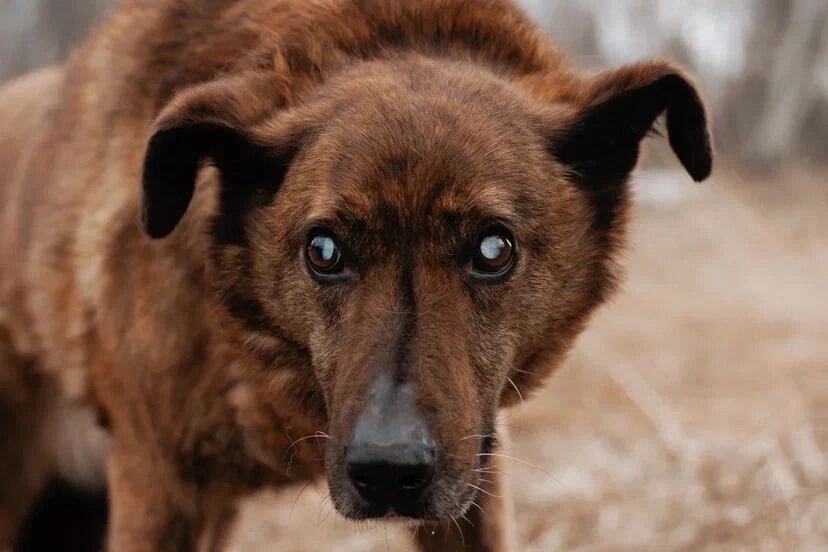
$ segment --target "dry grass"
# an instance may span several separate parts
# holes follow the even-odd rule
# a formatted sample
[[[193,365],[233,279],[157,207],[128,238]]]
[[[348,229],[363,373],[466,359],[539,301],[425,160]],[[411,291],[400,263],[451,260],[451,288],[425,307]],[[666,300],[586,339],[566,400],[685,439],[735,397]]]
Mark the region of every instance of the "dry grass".
[[[649,173],[639,175],[641,196],[627,264],[628,277],[624,292],[598,315],[565,367],[539,395],[507,414],[514,438],[513,454],[539,467],[513,462],[510,468],[519,519],[520,550],[824,550],[828,539],[828,236],[828,188],[825,175],[790,174],[756,182],[722,170],[712,183],[694,189],[679,173]],[[395,528],[356,528],[336,515],[321,489],[294,489],[277,496],[262,496],[246,504],[236,532],[234,550],[410,550],[407,536]]]

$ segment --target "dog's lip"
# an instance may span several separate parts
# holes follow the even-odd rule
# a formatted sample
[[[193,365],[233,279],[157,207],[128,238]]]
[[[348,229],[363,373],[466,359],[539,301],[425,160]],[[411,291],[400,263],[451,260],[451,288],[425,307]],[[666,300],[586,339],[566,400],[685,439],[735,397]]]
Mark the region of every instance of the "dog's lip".
[[[460,519],[468,510],[471,502],[476,495],[473,495],[469,500],[462,503],[470,502],[465,508],[460,508],[451,515],[435,515],[429,512],[425,509],[418,512],[403,513],[398,511],[393,508],[378,508],[369,506],[361,508],[353,518],[362,521],[375,521],[390,522],[402,525],[410,525],[415,526],[424,523],[435,523],[451,521],[452,517]]]
[[[466,514],[480,494],[478,490],[467,487],[467,491],[458,501],[456,509],[449,513],[440,513],[433,511],[429,499],[424,499],[416,504],[412,504],[410,508],[400,508],[396,505],[378,504],[368,502],[361,499],[351,508],[344,510],[340,510],[347,518],[359,521],[373,521],[392,522],[402,524],[419,525],[425,523],[435,523],[451,521],[452,517],[459,518]]]
[[[427,509],[425,504],[418,504],[413,506],[409,509],[400,509],[393,506],[382,504],[374,504],[366,503],[361,505],[358,517],[361,519],[394,520],[419,521],[426,521],[431,519],[427,514]]]
[[[398,514],[391,509],[386,515],[381,518],[376,518],[376,519],[405,527],[412,526],[416,526],[423,522],[428,520]]]
[[[414,525],[425,522],[438,522],[442,520],[425,514],[418,515],[401,513],[396,511],[392,508],[384,509],[370,509],[361,511],[357,517],[361,520],[369,521],[374,520],[376,521],[391,522],[403,525],[413,524]]]

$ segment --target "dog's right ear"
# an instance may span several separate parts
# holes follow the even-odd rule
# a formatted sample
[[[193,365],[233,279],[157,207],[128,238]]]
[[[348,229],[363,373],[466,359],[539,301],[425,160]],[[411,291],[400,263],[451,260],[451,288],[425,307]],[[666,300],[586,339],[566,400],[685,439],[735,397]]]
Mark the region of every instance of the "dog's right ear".
[[[290,140],[282,144],[268,143],[254,135],[253,126],[275,110],[272,83],[262,76],[229,78],[201,85],[184,92],[172,100],[155,122],[143,162],[141,220],[146,233],[153,238],[163,238],[171,233],[184,215],[193,197],[198,170],[208,161],[215,165],[221,177],[220,209],[224,213],[246,207],[256,198],[272,197],[286,174],[296,147]]]

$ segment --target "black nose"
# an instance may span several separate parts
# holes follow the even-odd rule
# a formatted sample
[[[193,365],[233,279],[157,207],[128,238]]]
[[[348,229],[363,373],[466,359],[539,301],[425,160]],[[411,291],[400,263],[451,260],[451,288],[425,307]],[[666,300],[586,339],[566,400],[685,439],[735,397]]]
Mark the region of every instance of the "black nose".
[[[409,442],[380,443],[352,441],[348,446],[346,454],[347,473],[354,486],[365,500],[393,507],[405,506],[411,501],[416,499],[429,485],[434,473],[434,446],[428,442],[422,440]]]
[[[391,508],[399,515],[414,515],[420,505],[419,500],[433,479],[435,471],[435,445],[425,421],[419,414],[411,387],[407,384],[395,384],[386,378],[380,378],[372,387],[364,410],[358,419],[345,451],[345,462],[348,476],[354,487],[375,511],[382,512]]]

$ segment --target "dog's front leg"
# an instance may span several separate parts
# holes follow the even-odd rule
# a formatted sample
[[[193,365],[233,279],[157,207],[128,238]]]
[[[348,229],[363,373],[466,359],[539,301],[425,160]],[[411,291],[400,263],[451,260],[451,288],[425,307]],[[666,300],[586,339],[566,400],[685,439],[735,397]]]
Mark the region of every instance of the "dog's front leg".
[[[107,538],[107,549],[113,552],[176,551],[191,551],[196,549],[201,524],[196,490],[176,476],[173,466],[148,451],[153,447],[125,447],[115,444],[111,453],[108,472],[110,504],[110,520]]]
[[[485,492],[481,491],[465,517],[452,522],[422,525],[415,530],[415,541],[422,552],[452,552],[457,551],[478,552],[509,552],[515,549],[515,539],[513,531],[513,508],[509,484],[503,471],[504,458],[500,456],[487,456],[487,461],[478,486]],[[501,430],[499,440],[503,443],[508,436]]]

